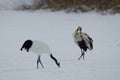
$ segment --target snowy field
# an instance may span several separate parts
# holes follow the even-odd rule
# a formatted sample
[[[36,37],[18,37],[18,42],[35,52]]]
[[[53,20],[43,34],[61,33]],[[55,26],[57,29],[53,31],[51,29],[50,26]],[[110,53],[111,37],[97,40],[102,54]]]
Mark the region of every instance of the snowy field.
[[[0,65],[0,80],[120,80],[120,14],[112,15],[105,15],[97,14],[93,12],[81,14],[77,14],[73,13],[67,14],[63,12],[54,12],[54,13],[47,11],[38,11],[34,12],[28,11],[13,11],[7,10],[9,11],[0,11]],[[37,70],[36,65],[37,55],[33,53],[32,52],[28,53],[25,51],[21,52],[20,49],[23,43],[23,42],[28,39],[37,40],[41,40],[45,42],[49,45],[52,50],[54,56],[60,61],[61,65],[60,69],[55,65],[54,61],[50,59],[51,58],[47,55],[43,55],[42,57],[42,61],[45,67],[45,69],[44,70],[41,66]],[[80,49],[76,45],[73,40],[72,34],[79,25],[83,26],[83,31],[87,33],[93,38],[94,42],[94,48],[92,51],[88,51],[85,56],[85,60],[77,60],[81,53]]]
[[[19,8],[17,7],[19,6],[27,4],[25,5],[31,5],[33,3],[31,2],[35,0],[0,0],[0,10],[5,10],[6,8],[6,10]]]

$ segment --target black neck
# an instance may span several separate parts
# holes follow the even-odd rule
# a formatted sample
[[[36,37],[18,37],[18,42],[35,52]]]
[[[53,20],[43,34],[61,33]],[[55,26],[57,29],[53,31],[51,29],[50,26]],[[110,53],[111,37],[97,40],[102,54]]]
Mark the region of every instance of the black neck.
[[[54,60],[58,67],[60,67],[60,63],[58,63],[57,59],[51,54],[50,53],[50,57]]]

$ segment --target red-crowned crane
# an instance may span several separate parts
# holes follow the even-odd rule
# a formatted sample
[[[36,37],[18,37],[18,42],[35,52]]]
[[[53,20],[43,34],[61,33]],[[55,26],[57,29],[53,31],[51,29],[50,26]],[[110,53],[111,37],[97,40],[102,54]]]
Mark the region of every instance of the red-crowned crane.
[[[74,40],[75,43],[80,47],[81,51],[81,55],[78,59],[79,61],[81,58],[82,56],[84,60],[85,51],[86,53],[87,49],[92,50],[93,48],[93,40],[87,33],[83,33],[82,31],[82,27],[80,25],[73,34]]]
[[[37,70],[39,67],[39,62],[41,65],[43,69],[44,67],[41,61],[41,55],[45,53],[47,53],[51,58],[52,59],[53,59],[58,67],[60,67],[60,64],[57,60],[52,54],[51,50],[47,44],[41,41],[33,40],[35,41],[31,40],[26,40],[22,46],[20,50],[22,51],[24,48],[28,53],[30,51],[36,53],[38,55],[37,64]]]

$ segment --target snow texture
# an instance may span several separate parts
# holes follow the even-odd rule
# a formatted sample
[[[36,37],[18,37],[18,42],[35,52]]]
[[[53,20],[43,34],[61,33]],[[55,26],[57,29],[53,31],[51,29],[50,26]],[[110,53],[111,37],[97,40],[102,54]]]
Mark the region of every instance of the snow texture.
[[[120,16],[119,14],[111,15],[104,15],[97,14],[93,12],[82,14],[76,14],[74,13],[66,14],[63,12],[54,12],[54,13],[47,11],[38,11],[34,12],[26,11],[9,11],[11,10],[6,11],[2,10],[1,12],[0,10],[0,50],[0,80],[120,80],[120,38],[119,33],[120,35]],[[27,53],[29,52],[23,51],[21,53],[20,49],[23,43],[23,42],[28,39],[37,40],[41,40],[48,44],[50,47],[54,56],[61,62],[61,66],[59,69],[55,64],[54,66],[54,61],[50,59],[51,58],[47,55],[42,55],[41,59],[45,67],[45,69],[44,70],[41,66],[39,69],[36,69],[36,65],[37,55],[31,52]],[[76,29],[78,26],[82,26],[82,30],[88,34],[93,38],[94,42],[94,48],[92,51],[88,51],[85,55],[85,60],[76,60],[80,57],[81,52],[79,48],[74,42],[72,34]]]
[[[13,10],[19,7],[19,6],[26,5],[32,5],[32,1],[34,0],[0,0],[0,10]]]

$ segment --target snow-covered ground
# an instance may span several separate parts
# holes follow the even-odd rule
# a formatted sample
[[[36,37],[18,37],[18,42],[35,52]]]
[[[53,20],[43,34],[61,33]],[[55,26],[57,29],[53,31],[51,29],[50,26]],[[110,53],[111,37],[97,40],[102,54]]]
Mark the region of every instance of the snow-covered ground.
[[[73,13],[67,14],[63,12],[54,12],[54,13],[47,11],[42,11],[32,12],[28,11],[24,12],[20,11],[0,11],[0,80],[120,80],[120,26],[120,14],[112,15],[104,15],[97,14],[93,12],[82,14],[77,14]],[[31,52],[28,53],[24,51],[22,52],[21,53],[20,49],[23,43],[23,42],[28,39],[37,40],[41,40],[47,43],[51,48],[54,56],[60,61],[61,65],[60,69],[55,65],[54,61],[50,59],[51,58],[47,55],[43,55],[42,57],[42,61],[45,67],[45,69],[44,70],[41,66],[37,70],[36,65],[37,55]],[[78,47],[74,42],[73,39],[72,34],[74,31],[80,24],[83,28],[83,31],[87,33],[93,38],[94,42],[94,48],[92,51],[88,51],[85,56],[85,60],[77,60],[81,53],[80,49]]]
[[[10,10],[18,8],[18,6],[25,5],[26,4],[27,5],[31,5],[33,0],[0,0],[0,10],[5,10],[6,9],[7,10],[12,9]]]

